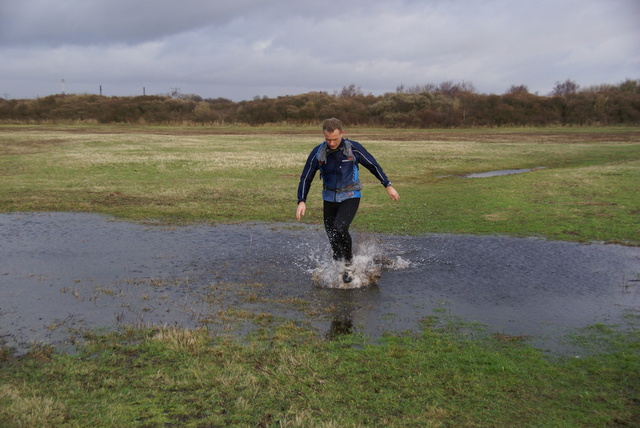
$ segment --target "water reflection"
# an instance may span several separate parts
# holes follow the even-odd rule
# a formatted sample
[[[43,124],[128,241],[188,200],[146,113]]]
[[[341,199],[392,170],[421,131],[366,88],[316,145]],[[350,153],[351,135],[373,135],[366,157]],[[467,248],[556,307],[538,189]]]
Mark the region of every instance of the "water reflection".
[[[353,321],[350,313],[344,313],[346,314],[335,315],[331,321],[329,330],[326,335],[326,339],[334,339],[344,335],[348,335],[353,333]]]

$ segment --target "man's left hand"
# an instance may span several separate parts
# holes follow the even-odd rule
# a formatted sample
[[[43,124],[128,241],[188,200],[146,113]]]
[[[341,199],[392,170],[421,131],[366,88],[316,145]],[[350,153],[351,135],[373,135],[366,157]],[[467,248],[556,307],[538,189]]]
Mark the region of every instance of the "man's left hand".
[[[392,200],[394,201],[398,201],[400,198],[399,194],[398,193],[392,186],[387,186],[386,189],[387,193]]]

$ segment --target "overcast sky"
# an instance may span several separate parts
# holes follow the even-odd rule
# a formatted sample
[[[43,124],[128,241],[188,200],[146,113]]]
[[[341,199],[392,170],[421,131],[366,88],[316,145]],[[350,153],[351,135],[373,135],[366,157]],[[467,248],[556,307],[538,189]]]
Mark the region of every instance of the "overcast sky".
[[[353,83],[366,93],[381,94],[395,91],[399,85],[411,86],[448,81],[472,83],[478,92],[502,94],[512,85],[526,85],[531,92],[547,95],[557,82],[571,79],[582,87],[640,78],[640,0],[0,0],[0,98],[36,98],[58,93],[89,93],[113,96],[142,95],[165,94],[177,87],[182,94],[196,94],[206,98],[226,97],[236,101],[262,96],[272,97],[318,91],[336,92]]]

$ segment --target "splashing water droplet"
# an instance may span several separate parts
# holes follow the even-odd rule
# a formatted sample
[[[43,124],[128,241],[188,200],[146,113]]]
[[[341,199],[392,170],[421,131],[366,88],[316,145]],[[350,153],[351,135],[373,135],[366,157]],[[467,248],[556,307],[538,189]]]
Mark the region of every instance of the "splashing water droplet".
[[[401,270],[409,267],[410,263],[398,256],[395,260],[385,255],[383,250],[379,244],[374,241],[366,241],[356,247],[354,257],[349,268],[352,272],[352,281],[348,282],[344,282],[343,277],[346,267],[344,262],[331,260],[327,261],[317,260],[318,266],[310,270],[312,277],[312,281],[316,286],[326,288],[351,289],[361,288],[374,285],[377,283],[381,276],[383,269],[394,270]]]

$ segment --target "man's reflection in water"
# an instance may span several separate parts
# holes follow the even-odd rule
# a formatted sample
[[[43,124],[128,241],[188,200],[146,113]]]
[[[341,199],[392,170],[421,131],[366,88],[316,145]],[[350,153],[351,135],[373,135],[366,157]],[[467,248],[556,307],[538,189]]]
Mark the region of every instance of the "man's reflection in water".
[[[326,334],[326,339],[330,340],[334,339],[342,335],[348,335],[353,333],[353,323],[352,319],[349,313],[349,316],[342,316],[334,317],[331,322],[330,328]]]
[[[324,308],[330,309],[331,314],[331,323],[325,335],[326,339],[331,340],[343,335],[348,335],[360,330],[360,328],[365,327],[370,323],[370,319],[375,313],[379,306],[380,291],[377,285],[356,289],[345,290],[331,289],[323,289],[319,288],[314,291],[316,301]]]

